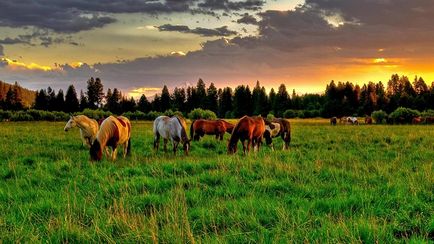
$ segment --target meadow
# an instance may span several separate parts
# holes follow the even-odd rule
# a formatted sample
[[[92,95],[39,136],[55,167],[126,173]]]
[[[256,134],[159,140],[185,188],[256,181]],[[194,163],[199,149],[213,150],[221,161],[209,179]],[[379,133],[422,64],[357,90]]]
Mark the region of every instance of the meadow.
[[[346,125],[330,126],[327,120],[307,120],[291,120],[293,133],[290,150],[282,151],[282,139],[275,138],[276,152],[265,146],[258,152],[243,156],[240,151],[232,156],[226,154],[226,133],[224,141],[217,141],[212,137],[206,137],[199,142],[192,142],[191,154],[186,157],[180,150],[177,156],[153,151],[151,122],[133,122],[132,155],[125,159],[119,158],[115,163],[107,160],[96,163],[89,162],[89,151],[81,145],[78,129],[63,132],[64,122],[0,122],[0,242],[110,242],[129,243],[133,242],[190,243],[216,243],[359,242],[434,242],[434,125],[368,125],[352,126]]]

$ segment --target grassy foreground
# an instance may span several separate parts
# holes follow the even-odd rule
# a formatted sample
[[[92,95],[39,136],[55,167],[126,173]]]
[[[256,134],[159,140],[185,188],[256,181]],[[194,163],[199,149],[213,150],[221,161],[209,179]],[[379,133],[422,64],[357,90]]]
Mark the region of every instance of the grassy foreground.
[[[226,156],[226,141],[220,142],[209,136],[200,142],[193,142],[190,157],[152,152],[152,139],[151,122],[133,122],[132,157],[114,162],[89,163],[89,152],[81,146],[78,130],[63,132],[64,123],[33,122],[23,123],[0,123],[0,241],[39,242],[137,242],[190,243],[306,242],[387,242],[416,241],[429,242],[434,240],[434,126],[342,126],[330,126],[326,120],[292,120],[293,138],[290,151],[281,151],[282,139],[275,139],[276,152],[264,146],[260,152],[245,157],[240,155]]]

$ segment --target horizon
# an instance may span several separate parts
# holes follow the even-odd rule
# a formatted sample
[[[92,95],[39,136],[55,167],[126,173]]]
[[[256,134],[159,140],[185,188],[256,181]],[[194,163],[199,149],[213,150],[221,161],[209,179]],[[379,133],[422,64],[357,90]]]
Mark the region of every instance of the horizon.
[[[434,81],[434,51],[431,44],[434,39],[434,31],[430,26],[430,15],[434,10],[434,2],[426,0],[408,2],[403,0],[374,1],[362,0],[335,1],[305,0],[276,0],[256,1],[246,0],[217,2],[208,0],[162,1],[154,2],[134,1],[129,5],[114,0],[109,4],[97,1],[89,4],[72,1],[47,1],[45,6],[38,1],[30,2],[30,7],[8,0],[0,4],[0,80],[12,84],[16,81],[23,87],[33,90],[46,89],[49,85],[54,89],[65,89],[72,83],[78,90],[85,89],[86,81],[91,77],[100,77],[106,88],[117,88],[130,96],[138,97],[140,92],[151,98],[166,84],[170,90],[188,83],[195,84],[200,77],[208,85],[212,82],[219,88],[228,86],[234,88],[238,85],[254,86],[257,80],[269,91],[283,83],[289,91],[295,89],[298,94],[323,94],[326,85],[332,80],[362,85],[370,81],[386,83],[392,74],[405,75],[411,80],[416,76],[423,77],[428,85]]]

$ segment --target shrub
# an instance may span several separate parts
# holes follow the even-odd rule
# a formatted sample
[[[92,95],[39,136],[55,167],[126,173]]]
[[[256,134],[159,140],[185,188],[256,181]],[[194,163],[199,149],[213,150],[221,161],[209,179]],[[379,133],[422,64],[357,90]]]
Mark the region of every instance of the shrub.
[[[10,111],[8,111],[0,110],[0,121],[7,120],[9,120],[11,118],[12,114]]]
[[[286,110],[283,114],[283,117],[286,118],[293,118],[297,117],[297,111],[295,110],[290,109]]]
[[[26,112],[24,111],[19,111],[13,114],[12,115],[10,119],[12,121],[32,121],[34,120],[32,116]]]
[[[378,124],[382,124],[387,117],[388,116],[387,113],[382,110],[377,110],[379,111],[374,111],[371,116],[375,121]]]
[[[54,111],[53,113],[54,117],[54,121],[67,121],[69,120],[69,116],[68,114],[64,112]]]
[[[83,112],[79,113],[75,113],[77,114],[81,114],[85,115],[90,118],[96,119],[97,120],[108,117],[113,114],[111,112],[107,111],[100,110],[84,109]]]
[[[273,120],[275,117],[273,114],[269,113],[267,116],[267,120]]]
[[[431,110],[426,110],[423,112],[421,114],[422,117],[434,117],[434,110],[433,110],[429,109]]]
[[[160,113],[162,112],[151,111],[147,113],[145,117],[146,120],[154,120],[158,117],[164,114]]]
[[[394,123],[411,123],[412,119],[415,117],[416,117],[420,116],[420,112],[416,110],[411,109],[402,107],[400,107],[398,108],[390,114],[390,116],[393,120]]]
[[[216,114],[212,111],[208,110],[204,110],[199,108],[192,110],[188,115],[189,118],[193,120],[196,119],[215,119],[217,118]]]
[[[234,118],[233,112],[231,111],[227,111],[224,116],[226,118]]]

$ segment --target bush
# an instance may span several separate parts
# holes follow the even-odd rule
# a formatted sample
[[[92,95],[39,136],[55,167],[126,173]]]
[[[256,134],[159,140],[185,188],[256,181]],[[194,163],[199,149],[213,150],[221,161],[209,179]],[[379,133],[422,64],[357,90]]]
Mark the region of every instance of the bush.
[[[274,119],[276,117],[272,114],[270,112],[267,116],[267,120],[271,120],[270,121]]]
[[[374,111],[371,116],[374,120],[375,120],[376,124],[382,124],[387,117],[388,116],[387,113],[382,110],[377,110],[379,111]]]
[[[24,111],[19,111],[13,114],[12,115],[10,119],[12,121],[33,121],[34,119],[31,115]]]
[[[430,110],[432,109],[428,110],[425,110],[425,111],[421,113],[421,116],[425,118],[426,117],[434,117],[434,110]]]
[[[145,119],[148,120],[154,120],[158,117],[164,114],[160,113],[162,112],[151,111],[150,112],[146,114]]]
[[[0,110],[0,121],[9,120],[11,119],[12,113],[9,111]]]
[[[398,108],[390,114],[390,116],[393,120],[394,123],[411,123],[412,119],[415,117],[416,117],[420,116],[420,112],[416,110],[411,109],[402,107],[400,107]]]
[[[283,117],[286,118],[293,118],[297,117],[297,111],[295,110],[290,109],[286,110],[283,114]]]
[[[113,114],[112,113],[108,111],[98,110],[100,109],[96,110],[88,109],[84,109],[83,112],[75,113],[78,114],[82,114],[90,118],[98,120],[104,118],[108,117]]]
[[[216,114],[212,111],[208,110],[204,110],[199,108],[192,110],[188,115],[189,118],[193,120],[196,119],[215,119],[217,118]]]
[[[146,113],[140,111],[136,111],[134,112],[126,112],[123,114],[122,115],[130,119],[131,120],[146,120]]]

